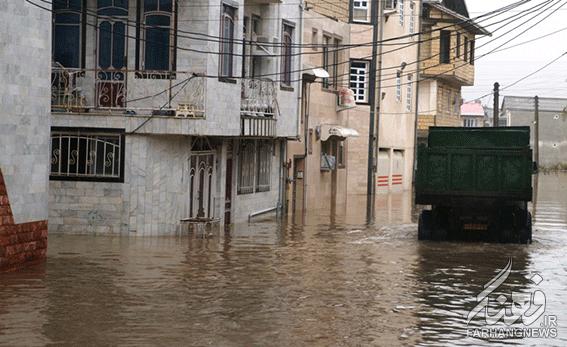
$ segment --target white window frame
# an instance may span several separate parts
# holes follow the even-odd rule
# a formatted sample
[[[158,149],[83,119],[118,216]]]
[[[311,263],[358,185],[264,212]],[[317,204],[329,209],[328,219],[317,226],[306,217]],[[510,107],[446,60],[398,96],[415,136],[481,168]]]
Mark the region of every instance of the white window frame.
[[[384,4],[386,12],[387,11],[394,11],[396,10],[397,0],[384,0]]]
[[[370,0],[352,0],[352,20],[353,22],[366,23],[370,23]],[[364,20],[360,19],[355,16],[355,10],[364,11],[366,12],[366,19]]]
[[[369,62],[364,60],[351,60],[350,66],[349,79],[349,87],[354,93],[355,103],[368,103],[368,87],[369,77],[368,73],[369,69]],[[360,65],[365,65],[363,66],[352,66],[355,64]],[[362,87],[359,85],[362,84]]]

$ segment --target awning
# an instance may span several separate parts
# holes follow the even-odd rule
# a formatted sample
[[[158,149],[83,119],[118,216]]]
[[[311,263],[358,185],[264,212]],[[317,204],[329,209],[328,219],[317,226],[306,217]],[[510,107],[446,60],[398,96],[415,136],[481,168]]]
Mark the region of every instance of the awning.
[[[323,124],[321,127],[321,141],[327,141],[331,136],[335,136],[341,138],[354,137],[358,137],[359,133],[355,129],[343,127],[342,126],[334,125]]]

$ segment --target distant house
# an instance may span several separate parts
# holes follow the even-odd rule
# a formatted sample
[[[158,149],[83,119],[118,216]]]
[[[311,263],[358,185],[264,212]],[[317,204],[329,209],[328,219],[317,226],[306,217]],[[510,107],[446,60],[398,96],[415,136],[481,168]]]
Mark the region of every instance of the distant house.
[[[540,98],[539,109],[539,137],[540,167],[549,168],[562,168],[567,169],[567,98]],[[501,114],[501,119],[506,119],[508,126],[530,126],[531,130],[531,139],[532,147],[534,142],[535,116],[535,104],[534,97],[504,96]]]
[[[475,101],[466,102],[462,104],[460,110],[461,114],[461,118],[463,122],[463,127],[484,127],[485,117],[485,110],[483,106],[480,101],[473,100]]]

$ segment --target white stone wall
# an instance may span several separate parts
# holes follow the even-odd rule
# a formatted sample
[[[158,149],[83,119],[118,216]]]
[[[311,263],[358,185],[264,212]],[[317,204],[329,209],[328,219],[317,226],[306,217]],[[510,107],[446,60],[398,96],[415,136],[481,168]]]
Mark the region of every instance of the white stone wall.
[[[23,1],[0,0],[0,75],[0,160],[0,164],[6,183],[12,209],[16,223],[47,220],[49,147],[50,73],[51,41],[51,14]]]

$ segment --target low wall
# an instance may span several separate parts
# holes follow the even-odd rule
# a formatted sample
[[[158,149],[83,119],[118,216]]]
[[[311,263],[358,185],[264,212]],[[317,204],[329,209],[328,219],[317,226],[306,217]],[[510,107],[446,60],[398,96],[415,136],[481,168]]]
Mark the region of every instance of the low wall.
[[[47,221],[40,221],[17,224],[15,224],[9,201],[7,190],[1,170],[0,171],[0,271],[12,270],[28,263],[44,260],[46,256],[47,246],[47,231],[48,225]]]

